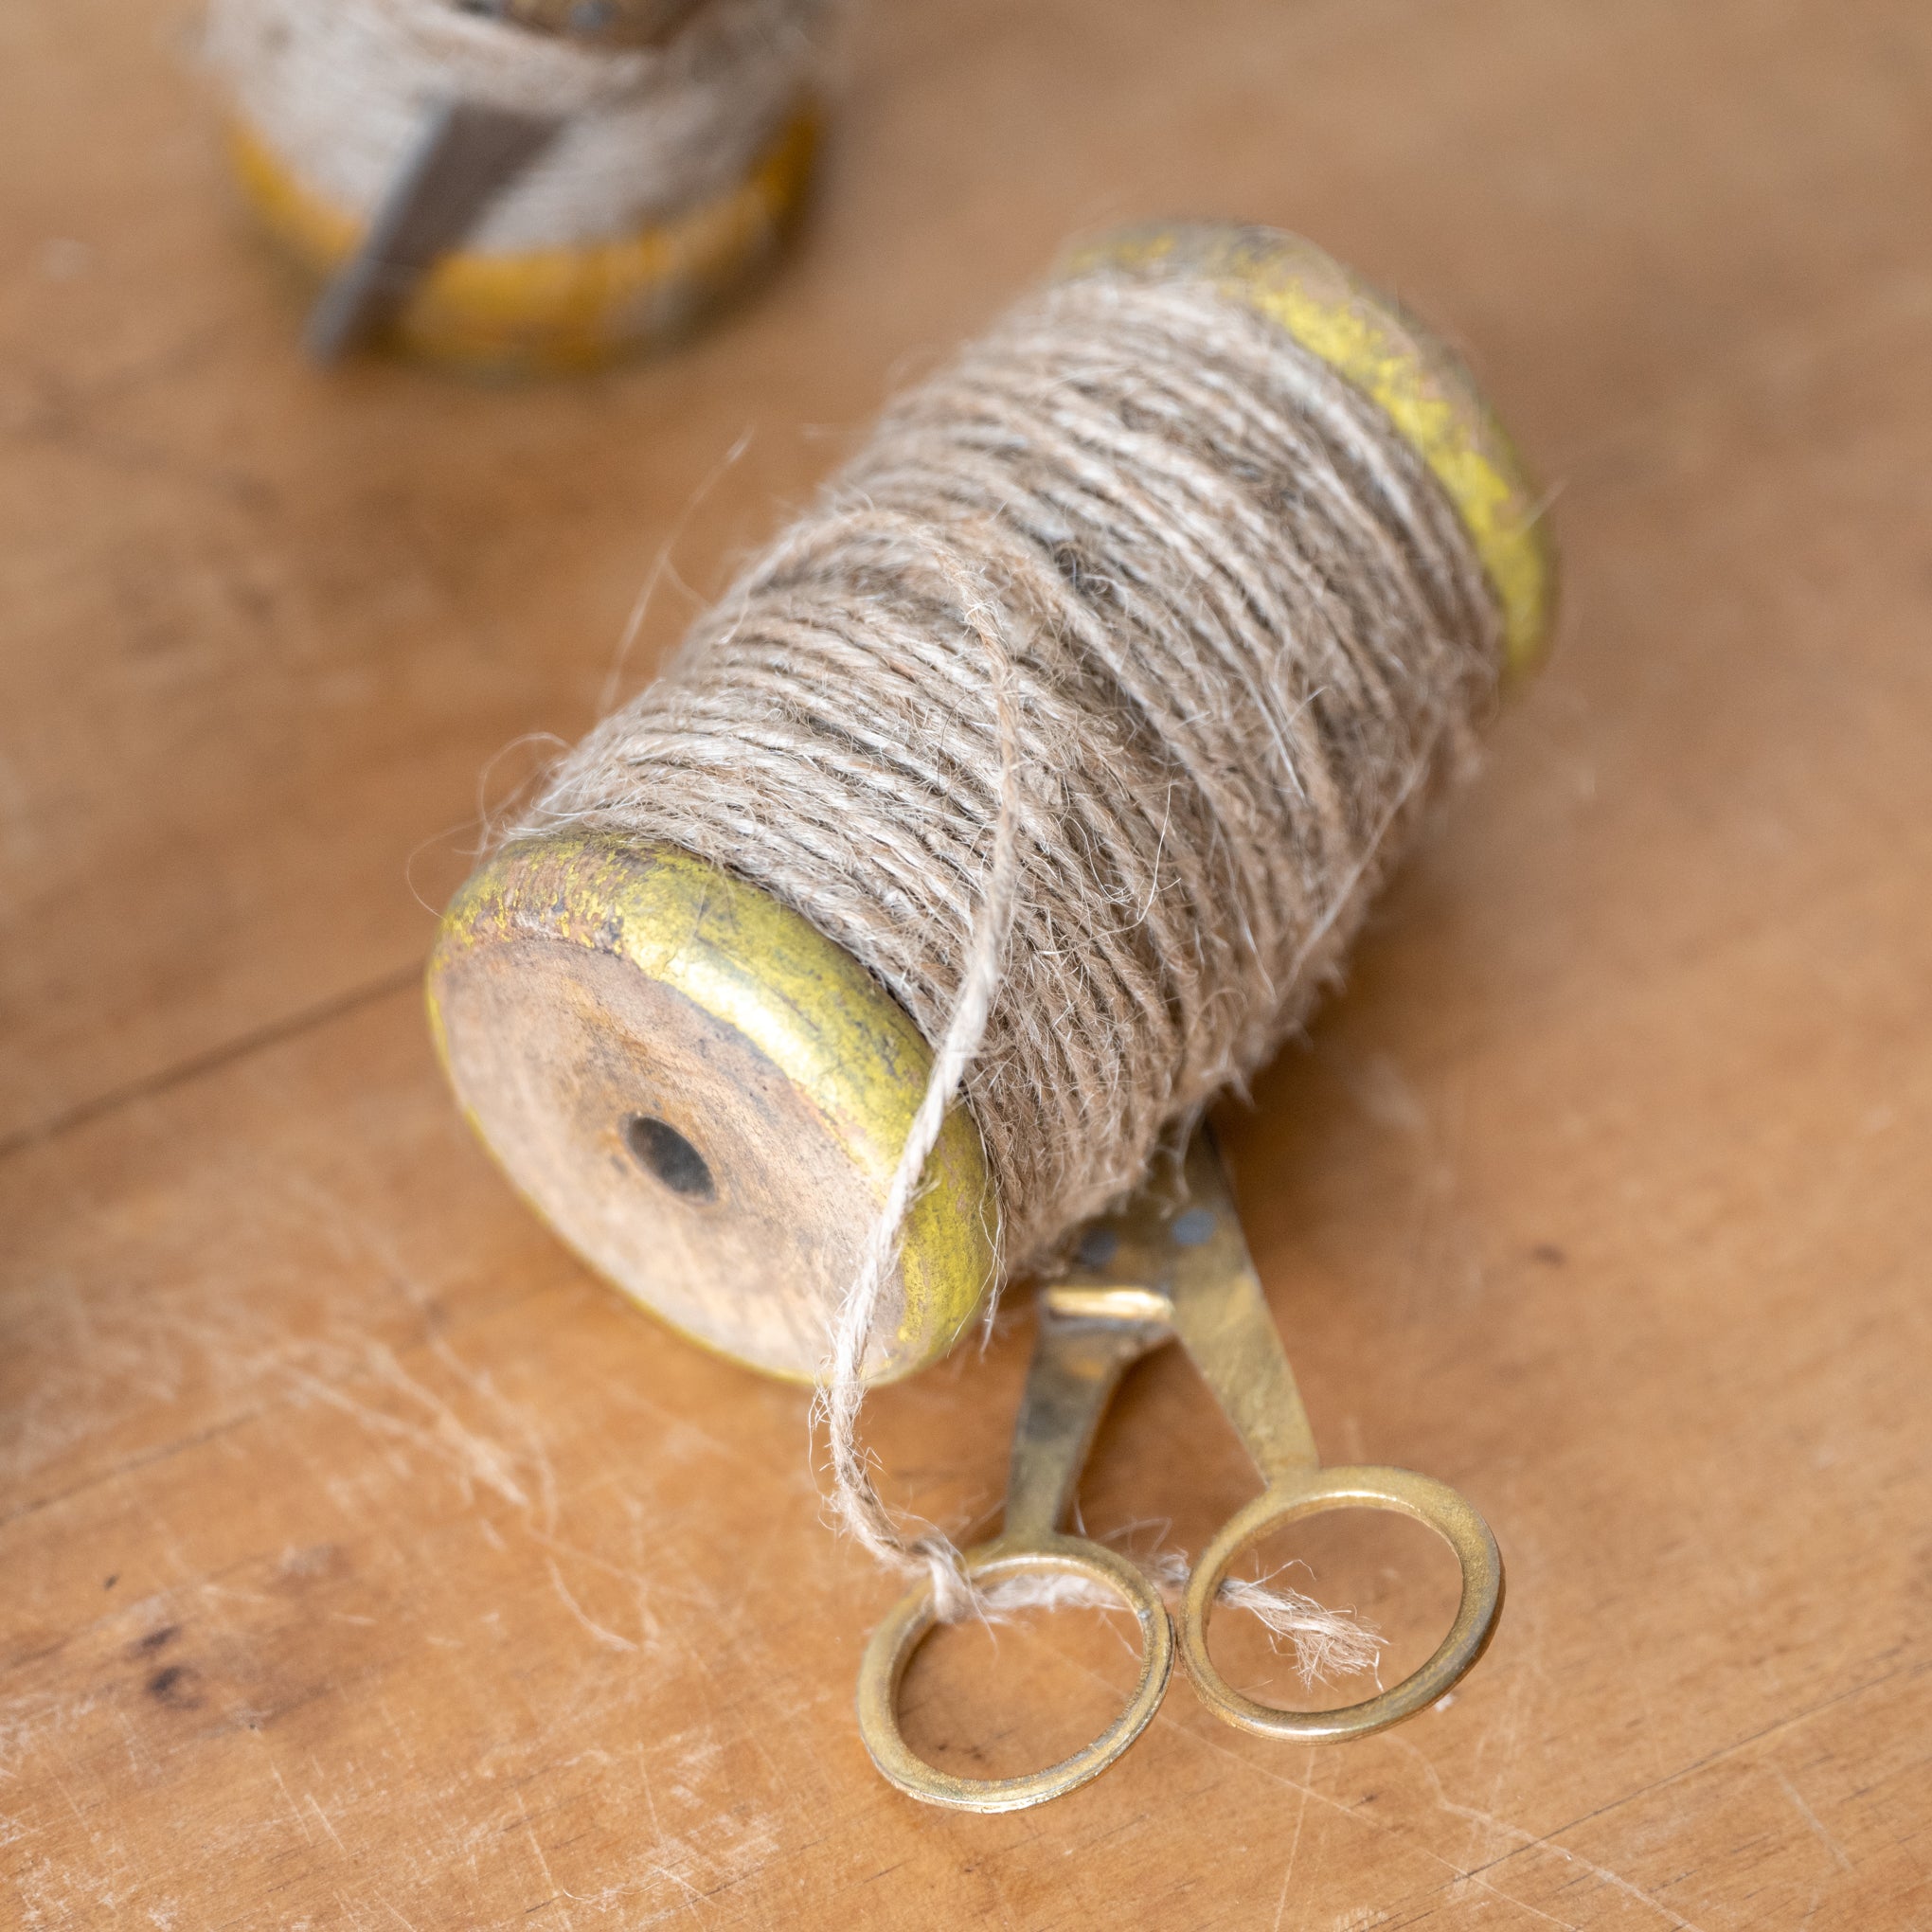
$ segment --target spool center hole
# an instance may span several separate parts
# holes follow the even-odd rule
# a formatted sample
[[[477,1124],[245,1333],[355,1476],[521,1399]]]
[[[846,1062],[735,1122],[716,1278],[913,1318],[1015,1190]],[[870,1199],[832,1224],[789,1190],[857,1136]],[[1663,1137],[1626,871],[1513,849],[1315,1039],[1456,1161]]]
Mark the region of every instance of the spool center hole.
[[[707,1163],[695,1146],[668,1121],[638,1112],[625,1117],[621,1131],[630,1153],[643,1170],[682,1198],[708,1202],[716,1199],[716,1186]]]

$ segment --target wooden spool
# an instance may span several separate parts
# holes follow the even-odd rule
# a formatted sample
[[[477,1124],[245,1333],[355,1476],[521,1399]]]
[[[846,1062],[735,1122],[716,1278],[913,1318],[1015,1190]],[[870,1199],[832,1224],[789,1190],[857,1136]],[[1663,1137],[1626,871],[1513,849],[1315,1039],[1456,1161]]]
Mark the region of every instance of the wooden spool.
[[[627,236],[592,245],[502,253],[460,249],[438,259],[411,293],[391,331],[398,347],[425,360],[483,374],[558,374],[602,366],[625,354],[673,340],[751,277],[773,254],[804,200],[816,136],[816,120],[809,110],[795,117],[739,184],[720,198]],[[267,232],[317,285],[327,281],[360,248],[367,224],[317,196],[254,129],[239,119],[230,126],[230,160],[243,194]]]
[[[817,114],[804,101],[734,183],[715,196],[631,232],[593,242],[521,250],[456,249],[438,258],[413,286],[386,332],[397,347],[424,360],[489,375],[556,374],[603,366],[622,355],[674,340],[752,277],[776,251],[803,205],[816,145]],[[229,126],[230,163],[244,198],[268,234],[312,282],[325,284],[362,248],[369,221],[336,205],[301,177],[264,132],[238,114]],[[499,16],[526,29],[611,50],[656,47],[686,23],[698,0],[493,0],[469,10]]]
[[[429,1013],[449,1079],[478,1134],[535,1208],[591,1265],[687,1334],[750,1366],[786,1377],[811,1377],[824,1353],[828,1322],[881,1205],[931,1065],[929,1047],[907,1014],[869,973],[795,912],[757,888],[684,854],[570,831],[508,845],[479,868],[446,913],[428,971]],[[1555,578],[1528,485],[1507,440],[1464,372],[1442,347],[1310,244],[1267,230],[1162,226],[1129,231],[1072,255],[1065,275],[1100,269],[1206,279],[1272,320],[1379,403],[1418,451],[1463,518],[1496,595],[1512,678],[1533,665],[1548,630]],[[940,1356],[971,1319],[991,1279],[995,1204],[976,1125],[958,1103],[930,1163],[868,1357],[871,1380],[903,1375]]]

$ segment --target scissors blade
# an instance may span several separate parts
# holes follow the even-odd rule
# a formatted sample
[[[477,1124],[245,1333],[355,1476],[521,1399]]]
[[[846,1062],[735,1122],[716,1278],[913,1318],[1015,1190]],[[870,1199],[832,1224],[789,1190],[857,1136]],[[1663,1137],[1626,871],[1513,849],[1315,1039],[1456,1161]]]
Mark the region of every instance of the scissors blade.
[[[1051,1536],[1067,1513],[1099,1425],[1125,1371],[1141,1356],[1172,1338],[1156,1297],[1144,1296],[1107,1306],[1048,1289],[1040,1301],[1038,1333],[1013,1437],[1003,1537],[1013,1542],[1040,1542]]]
[[[416,144],[377,209],[360,247],[329,283],[311,313],[304,334],[304,348],[318,362],[331,363],[365,346],[389,325],[434,261],[470,233],[487,207],[556,135],[562,119],[518,112],[474,101],[451,99],[433,106]]]
[[[1066,1281],[1048,1294],[1063,1301],[1139,1296],[1165,1315],[1265,1479],[1319,1466],[1312,1431],[1284,1350],[1252,1262],[1224,1166],[1209,1129],[1198,1129],[1181,1163],[1165,1162],[1121,1210],[1091,1223],[1081,1236]]]

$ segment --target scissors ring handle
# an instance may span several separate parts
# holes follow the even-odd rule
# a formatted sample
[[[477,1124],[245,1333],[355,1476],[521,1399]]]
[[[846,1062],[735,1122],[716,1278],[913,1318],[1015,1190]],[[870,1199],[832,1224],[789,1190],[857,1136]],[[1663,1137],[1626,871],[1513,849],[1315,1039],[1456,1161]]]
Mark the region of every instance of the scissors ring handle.
[[[1308,1743],[1359,1738],[1397,1723],[1441,1698],[1480,1657],[1494,1632],[1505,1593],[1501,1552],[1485,1520],[1458,1493],[1432,1477],[1388,1466],[1357,1466],[1317,1470],[1282,1478],[1233,1516],[1217,1534],[1191,1574],[1180,1616],[1179,1641],[1183,1660],[1201,1698],[1224,1721],[1259,1735]],[[1232,1689],[1208,1657],[1208,1619],[1225,1572],[1238,1553],[1268,1531],[1295,1521],[1348,1507],[1400,1512],[1426,1525],[1449,1543],[1461,1567],[1461,1601],[1450,1631],[1424,1664],[1403,1681],[1365,1701],[1332,1710],[1297,1712],[1262,1704]]]
[[[1069,1792],[1104,1771],[1135,1740],[1158,1709],[1171,1673],[1174,1643],[1168,1613],[1153,1582],[1118,1553],[1084,1539],[1056,1534],[1038,1543],[1012,1546],[1000,1539],[965,1553],[965,1573],[976,1585],[1025,1573],[1057,1573],[1100,1583],[1136,1614],[1141,1639],[1140,1671],[1134,1693],[1114,1722],[1086,1746],[1054,1765],[1024,1775],[1000,1779],[968,1779],[937,1769],[912,1751],[900,1731],[897,1708],[899,1686],[916,1650],[938,1622],[930,1585],[921,1583],[899,1601],[873,1634],[860,1667],[857,1705],[860,1732],[875,1765],[899,1790],[922,1802],[987,1814],[1024,1809]]]

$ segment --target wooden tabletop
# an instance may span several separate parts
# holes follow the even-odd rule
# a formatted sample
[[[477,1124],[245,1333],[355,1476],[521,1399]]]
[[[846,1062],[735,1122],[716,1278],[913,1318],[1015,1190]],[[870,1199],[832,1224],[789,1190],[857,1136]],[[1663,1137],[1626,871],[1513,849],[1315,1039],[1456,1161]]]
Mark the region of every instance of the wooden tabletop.
[[[848,32],[822,194],[799,247],[756,299],[683,352],[588,381],[492,389],[380,361],[318,374],[296,358],[299,295],[233,208],[184,0],[34,0],[0,10],[0,1921],[36,1927],[1229,1926],[1932,1926],[1932,27],[1918,5],[1554,0],[873,1]],[[1325,1453],[1423,1468],[1463,1488],[1495,1525],[1511,1577],[1500,1637],[1454,1699],[1382,1738],[1287,1748],[1219,1726],[1182,1685],[1116,1770],[1057,1805],[995,1820],[917,1809],[872,1773],[851,1717],[859,1651],[897,1588],[820,1526],[801,1396],[688,1348],[587,1274],[528,1214],[465,1132],[434,1069],[417,984],[430,932],[488,811],[624,690],[862,429],[886,388],[995,313],[1076,229],[1164,213],[1250,218],[1300,229],[1404,297],[1461,344],[1553,492],[1567,580],[1559,653],[1378,917],[1345,993],[1225,1121],[1246,1222]],[[982,1774],[1046,1762],[1099,1727],[1133,1668],[1108,1619],[1070,1613],[998,1633],[949,1632],[907,1681],[907,1729],[938,1762]],[[1198,1550],[1254,1478],[1181,1359],[1138,1370],[1101,1438],[1083,1498],[1089,1530]],[[1018,1302],[991,1344],[876,1400],[867,1420],[893,1499],[959,1528],[993,1511],[1031,1323]],[[1321,1594],[1380,1619],[1401,1661],[1445,1614],[1429,1549],[1347,1524],[1306,1547]],[[613,671],[628,607],[666,559],[639,646]]]

